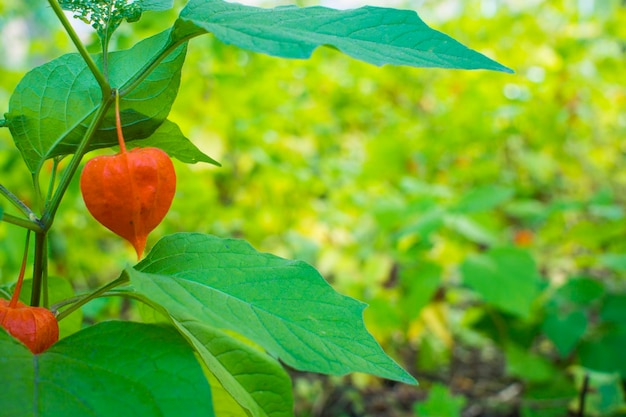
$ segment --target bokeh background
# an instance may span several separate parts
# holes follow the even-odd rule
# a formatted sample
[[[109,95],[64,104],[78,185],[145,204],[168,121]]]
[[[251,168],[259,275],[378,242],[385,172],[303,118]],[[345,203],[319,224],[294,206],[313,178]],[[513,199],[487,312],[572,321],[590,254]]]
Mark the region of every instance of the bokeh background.
[[[191,41],[179,95],[169,116],[196,145],[222,163],[222,167],[176,164],[179,181],[176,199],[165,221],[150,237],[149,246],[165,234],[188,230],[244,238],[259,250],[311,262],[338,291],[370,304],[364,315],[368,327],[387,352],[420,380],[417,388],[360,375],[332,377],[293,372],[297,416],[576,416],[583,383],[587,378],[586,416],[626,416],[624,381],[626,377],[626,176],[626,2],[617,0],[523,1],[512,0],[328,1],[320,4],[341,9],[367,4],[416,10],[428,24],[517,71],[513,75],[481,71],[452,71],[368,65],[326,48],[318,49],[310,60],[293,61],[252,54],[204,36]],[[50,240],[51,274],[68,282],[78,292],[112,279],[135,258],[131,247],[96,223],[86,212],[75,181],[62,204]],[[6,112],[11,91],[29,69],[74,49],[44,1],[3,0],[0,4],[0,112]],[[33,200],[32,181],[6,129],[0,129],[0,182],[28,203]],[[0,283],[11,284],[17,276],[24,239],[22,229],[0,222]],[[146,13],[138,23],[121,27],[113,42],[114,49],[123,49],[173,24],[176,12]],[[101,298],[84,307],[84,324],[117,316],[141,321],[141,313],[131,301]],[[75,24],[95,53],[98,44],[87,26]],[[254,3],[269,6],[291,2]]]

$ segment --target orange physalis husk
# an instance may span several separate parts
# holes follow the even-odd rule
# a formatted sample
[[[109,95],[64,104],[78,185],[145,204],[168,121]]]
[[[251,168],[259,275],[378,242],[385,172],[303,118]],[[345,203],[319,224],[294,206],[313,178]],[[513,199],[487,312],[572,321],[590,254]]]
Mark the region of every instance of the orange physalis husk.
[[[59,330],[58,323],[53,313],[48,309],[41,307],[34,307],[28,306],[18,300],[12,308],[10,300],[0,299],[0,325],[4,328],[14,337],[19,340],[30,349],[32,353],[37,354],[41,353],[46,350],[56,342],[59,338]]]
[[[106,227],[131,243],[137,252],[138,260],[142,256],[149,233],[158,226],[169,210],[175,193],[176,181],[174,166],[168,155],[160,149],[152,147],[138,148],[127,151],[122,131],[120,112],[119,95],[116,90],[115,97],[116,126],[120,153],[110,156],[99,156],[87,162],[81,175],[80,184],[83,199],[92,216]]]
[[[144,250],[148,234],[158,226],[169,210],[175,193],[176,175],[172,162],[165,152],[157,148],[136,148],[127,152],[123,150],[117,155],[95,157],[86,164],[80,177],[80,186],[83,198],[90,213],[103,225],[132,244],[140,259]]]

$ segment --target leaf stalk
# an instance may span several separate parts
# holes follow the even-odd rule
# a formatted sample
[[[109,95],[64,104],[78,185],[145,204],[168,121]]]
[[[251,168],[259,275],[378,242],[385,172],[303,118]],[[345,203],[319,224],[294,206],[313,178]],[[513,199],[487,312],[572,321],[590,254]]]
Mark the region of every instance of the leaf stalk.
[[[44,226],[39,219],[30,208],[11,192],[7,188],[0,184],[0,194],[7,198],[10,202],[24,214],[33,225],[27,226],[23,226],[29,229],[36,231],[37,228],[32,228],[38,226],[39,230]],[[4,213],[4,219],[8,218],[19,219],[15,217]],[[11,223],[18,224],[13,222]]]
[[[116,287],[129,282],[129,278],[125,270],[117,279],[105,284],[89,294],[72,298],[58,303],[52,306],[51,309],[56,316],[58,321],[63,319],[90,301],[101,296]],[[71,303],[71,306],[59,313],[58,309]]]

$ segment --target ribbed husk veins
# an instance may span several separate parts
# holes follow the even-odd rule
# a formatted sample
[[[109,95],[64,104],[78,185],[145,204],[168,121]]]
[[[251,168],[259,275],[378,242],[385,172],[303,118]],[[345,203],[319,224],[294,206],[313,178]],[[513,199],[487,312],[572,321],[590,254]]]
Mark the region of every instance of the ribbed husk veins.
[[[9,333],[14,337],[19,340],[30,349],[32,353],[37,354],[42,353],[55,343],[59,338],[59,330],[58,323],[53,313],[48,309],[41,307],[32,307],[18,301],[15,307],[10,307],[10,302],[4,299],[0,299],[0,325]]]
[[[83,198],[87,208],[96,220],[112,231],[130,242],[134,247],[139,259],[143,253],[149,233],[158,226],[169,210],[175,193],[176,177],[172,162],[165,152],[157,148],[137,148],[111,156],[99,156],[88,161],[81,174],[80,185]]]

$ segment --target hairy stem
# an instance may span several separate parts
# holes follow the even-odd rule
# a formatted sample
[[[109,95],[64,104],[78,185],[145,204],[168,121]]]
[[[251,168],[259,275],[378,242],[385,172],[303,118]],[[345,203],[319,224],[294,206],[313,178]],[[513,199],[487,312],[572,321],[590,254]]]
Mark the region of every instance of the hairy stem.
[[[82,42],[69,22],[57,0],[48,0],[49,3],[54,12],[66,31],[80,54],[97,81],[103,93],[103,97],[110,94],[110,87],[106,79],[100,70]]]

